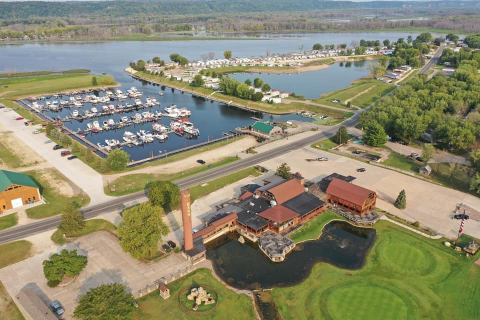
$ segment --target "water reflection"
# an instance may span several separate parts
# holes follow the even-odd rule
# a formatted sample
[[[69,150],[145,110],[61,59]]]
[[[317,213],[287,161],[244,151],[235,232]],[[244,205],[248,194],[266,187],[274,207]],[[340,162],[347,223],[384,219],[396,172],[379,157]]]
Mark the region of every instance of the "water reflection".
[[[212,244],[207,251],[207,256],[213,263],[216,272],[225,282],[234,287],[244,289],[250,289],[267,288],[292,285],[302,282],[309,274],[313,266],[318,262],[326,262],[345,269],[358,269],[363,266],[368,252],[374,242],[376,233],[374,229],[357,228],[345,222],[332,222],[325,227],[320,239],[297,245],[295,251],[288,255],[286,260],[281,263],[273,263],[258,250],[255,245],[241,244],[233,239]]]

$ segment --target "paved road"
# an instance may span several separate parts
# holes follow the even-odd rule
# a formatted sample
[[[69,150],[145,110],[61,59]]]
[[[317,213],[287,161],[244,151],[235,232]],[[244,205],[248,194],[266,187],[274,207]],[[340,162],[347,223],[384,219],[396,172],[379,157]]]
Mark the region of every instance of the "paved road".
[[[207,182],[215,178],[252,166],[280,155],[303,147],[321,139],[333,136],[341,125],[337,125],[326,129],[311,136],[292,142],[287,142],[283,145],[265,152],[257,154],[222,167],[217,168],[186,178],[175,181],[182,189]],[[16,227],[0,232],[0,243],[4,243],[24,238],[28,236],[57,228],[60,221],[60,217],[56,216],[26,225]],[[85,208],[81,211],[87,219],[95,217],[101,214],[124,209],[129,203],[144,201],[145,195],[142,191],[124,196],[96,205]],[[439,58],[443,52],[444,46],[440,46],[434,56],[420,71],[420,73],[425,73],[438,62]],[[352,127],[356,125],[362,112],[369,108],[367,108],[358,112],[352,117],[343,122],[342,125]]]

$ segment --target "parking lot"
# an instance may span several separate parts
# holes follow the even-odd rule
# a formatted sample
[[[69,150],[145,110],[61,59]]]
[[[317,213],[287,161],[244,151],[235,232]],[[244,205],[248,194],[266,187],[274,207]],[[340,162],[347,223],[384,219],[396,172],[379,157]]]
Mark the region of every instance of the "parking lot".
[[[274,171],[281,163],[286,162],[291,167],[293,172],[299,172],[309,179],[318,180],[334,172],[344,175],[351,175],[357,177],[354,183],[378,192],[377,207],[396,215],[414,221],[418,221],[423,225],[451,238],[456,238],[459,227],[460,221],[452,219],[453,212],[458,203],[464,203],[474,208],[480,208],[480,198],[422,180],[406,174],[357,161],[353,159],[326,152],[313,149],[309,147],[290,152],[274,159],[265,162],[260,165]],[[480,222],[472,219],[465,222],[465,232],[480,239]],[[394,207],[393,203],[402,189],[405,189],[407,197],[407,207],[404,211]],[[323,156],[329,157],[329,161],[306,161],[306,159],[315,158]],[[361,167],[365,168],[365,172],[356,172]]]

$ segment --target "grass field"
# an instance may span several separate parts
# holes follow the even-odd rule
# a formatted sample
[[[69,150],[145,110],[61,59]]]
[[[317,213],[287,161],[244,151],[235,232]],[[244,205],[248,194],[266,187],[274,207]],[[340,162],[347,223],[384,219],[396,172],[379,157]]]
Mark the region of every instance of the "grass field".
[[[311,147],[322,150],[327,151],[336,147],[339,145],[332,140],[333,139],[328,138],[327,139],[321,140],[316,142],[311,145]]]
[[[204,269],[199,269],[191,274],[168,285],[171,296],[168,300],[163,300],[156,291],[138,300],[139,308],[132,318],[136,320],[170,319],[181,320],[199,319],[212,320],[232,320],[255,319],[252,302],[248,296],[236,293],[227,288],[212,276],[211,271]],[[195,312],[187,309],[184,305],[180,303],[179,295],[194,286],[204,286],[216,292],[218,299],[216,305],[211,310]]]
[[[19,98],[42,94],[54,93],[81,88],[87,88],[94,87],[93,82],[93,77],[97,77],[97,86],[112,86],[117,84],[111,76],[105,75],[93,75],[89,73],[81,72],[68,72],[66,73],[42,74],[37,74],[15,77],[0,78],[0,97],[7,99],[17,99]]]
[[[169,174],[158,174],[142,173],[125,175],[118,178],[104,187],[104,190],[107,195],[116,196],[120,196],[144,190],[147,183],[157,180],[169,180],[171,181],[193,175],[209,169],[217,167],[236,161],[238,157],[228,157],[217,162],[202,166],[197,166],[190,169],[175,173]]]
[[[102,231],[107,231],[112,233],[116,233],[116,226],[106,220],[102,219],[93,219],[85,221],[85,227],[81,230],[73,234],[67,235],[69,240],[83,236],[94,232],[104,230]],[[51,235],[51,240],[57,244],[61,245],[69,241],[63,236],[61,231],[58,229]]]
[[[375,79],[368,79],[361,79],[354,82],[348,87],[324,95],[319,98],[314,100],[315,102],[331,106],[339,107],[343,107],[346,105],[346,101],[351,100],[352,105],[364,108],[374,102],[394,88],[394,86]],[[333,100],[341,100],[337,103],[333,102]]]
[[[420,163],[405,156],[401,154],[391,151],[390,155],[388,156],[387,160],[383,161],[382,164],[399,169],[406,171],[408,171],[414,173],[418,173],[421,166],[421,164]]]
[[[0,137],[0,164],[4,164],[10,168],[17,168],[22,166],[23,162],[23,160],[19,157],[11,150],[10,149],[1,139],[1,134]]]
[[[23,240],[12,242],[0,245],[0,269],[4,267],[25,259],[30,256],[32,245],[29,241]]]
[[[5,289],[2,283],[0,281],[0,313],[1,317],[0,319],[11,320],[24,320],[24,318],[12,299]]]
[[[0,217],[0,230],[2,230],[16,225],[18,221],[18,217],[17,213],[13,213],[6,216]]]
[[[330,210],[325,211],[327,212],[322,213],[311,221],[307,223],[289,235],[290,239],[297,243],[309,240],[314,240],[319,238],[324,226],[328,223],[333,220],[345,220],[341,217]]]
[[[60,194],[42,175],[40,171],[29,171],[28,174],[32,176],[37,183],[41,186],[40,191],[46,203],[26,210],[27,216],[34,219],[38,219],[47,217],[62,213],[62,211],[69,207],[72,203],[76,203],[81,206],[85,205],[90,201],[87,195],[83,193],[70,197]],[[62,180],[66,179],[58,172],[55,170],[51,172],[55,179]]]
[[[403,320],[428,319],[445,320],[456,319],[469,320],[480,319],[480,311],[478,307],[480,287],[480,267],[473,264],[473,260],[460,255],[445,247],[440,240],[429,240],[390,223],[382,221],[376,224],[377,240],[369,255],[366,265],[361,269],[356,271],[340,269],[325,263],[318,264],[313,269],[308,279],[301,284],[291,287],[273,289],[272,294],[280,313],[285,320],[293,319],[370,320]]]
[[[245,178],[249,176],[253,176],[255,177],[261,175],[261,174],[256,168],[252,167],[253,168],[247,168],[233,173],[219,178],[211,181],[203,185],[198,185],[190,188],[191,200],[192,202],[202,197],[233,183]]]

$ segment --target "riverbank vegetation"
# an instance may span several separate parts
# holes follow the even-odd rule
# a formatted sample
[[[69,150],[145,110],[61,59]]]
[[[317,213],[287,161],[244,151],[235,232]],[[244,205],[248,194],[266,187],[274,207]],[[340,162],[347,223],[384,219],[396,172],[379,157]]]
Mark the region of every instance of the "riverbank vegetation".
[[[247,295],[237,293],[226,287],[220,282],[215,277],[209,269],[199,269],[180,279],[168,284],[171,297],[165,300],[161,298],[157,290],[148,295],[141,298],[137,301],[139,306],[133,316],[133,320],[174,319],[179,320],[198,319],[221,320],[225,319],[240,320],[255,319],[255,314],[251,300]],[[180,295],[187,294],[191,288],[201,286],[215,292],[218,298],[215,305],[212,309],[199,312],[192,311],[183,305]]]
[[[283,319],[307,319],[311,318],[340,319],[421,319],[425,318],[444,319],[477,319],[480,315],[474,297],[480,288],[480,268],[473,263],[479,257],[468,258],[443,245],[441,240],[431,240],[384,221],[380,221],[375,226],[377,233],[377,239],[367,259],[365,266],[359,270],[348,270],[335,267],[327,263],[316,264],[307,280],[298,285],[282,288],[273,288],[272,295],[275,303]],[[348,294],[348,304],[344,300]]]

